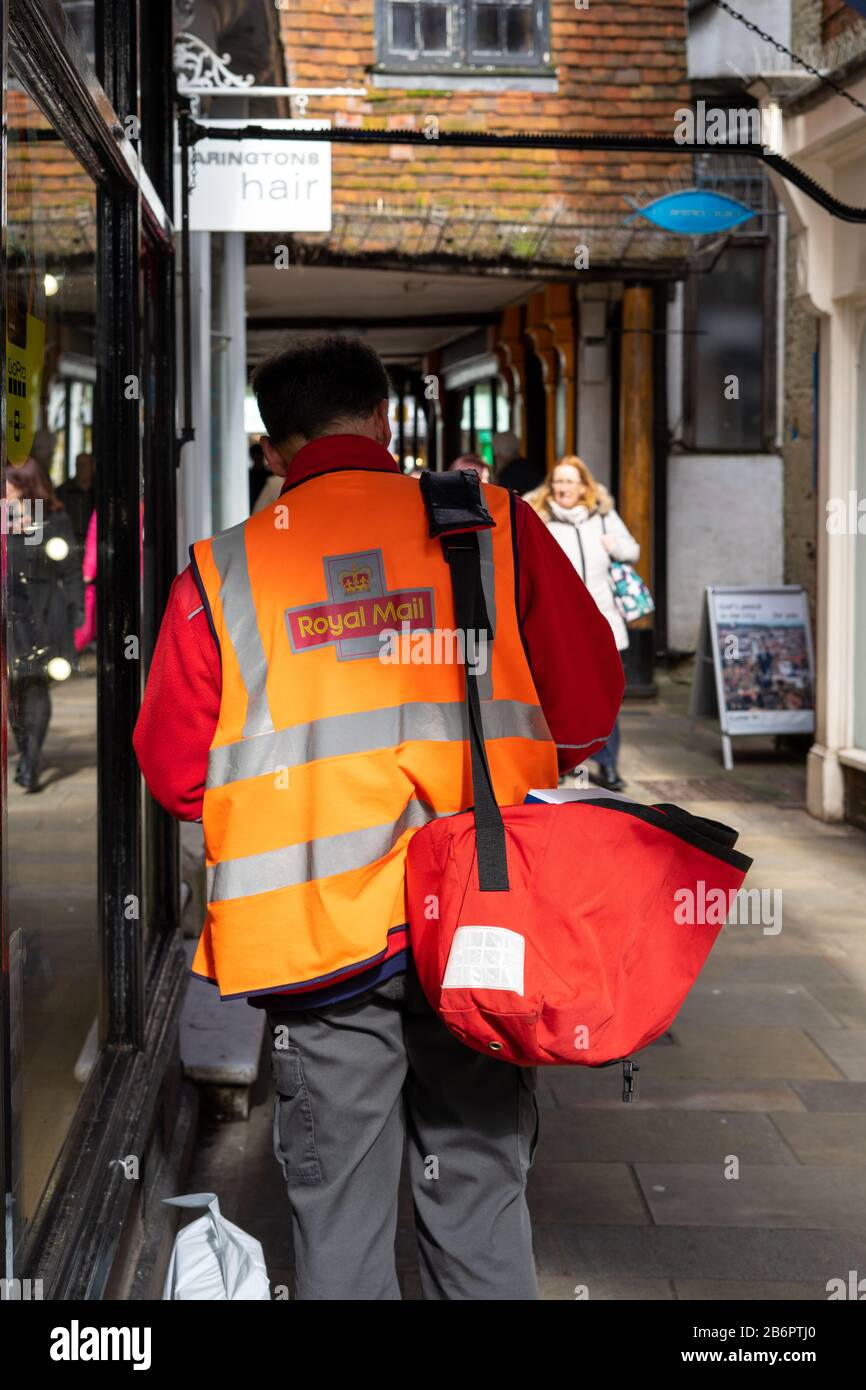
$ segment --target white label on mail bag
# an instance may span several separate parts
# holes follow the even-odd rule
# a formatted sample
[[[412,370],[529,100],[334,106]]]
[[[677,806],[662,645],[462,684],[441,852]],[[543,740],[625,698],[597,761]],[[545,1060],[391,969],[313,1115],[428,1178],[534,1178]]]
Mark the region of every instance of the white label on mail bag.
[[[512,991],[522,996],[524,989],[524,962],[525,940],[522,935],[502,927],[479,925],[468,925],[458,928],[453,938],[442,986],[444,988],[476,988]]]

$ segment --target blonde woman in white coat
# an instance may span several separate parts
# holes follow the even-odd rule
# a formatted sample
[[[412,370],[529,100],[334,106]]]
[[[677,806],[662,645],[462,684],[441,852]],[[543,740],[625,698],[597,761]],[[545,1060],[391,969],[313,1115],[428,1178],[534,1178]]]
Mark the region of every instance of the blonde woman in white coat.
[[[613,498],[604,486],[594,479],[586,464],[578,456],[564,456],[551,470],[543,484],[525,497],[542,518],[579,573],[603,615],[609,620],[620,653],[629,645],[627,627],[614,601],[609,575],[611,561],[637,563],[641,549],[615,510]],[[609,740],[596,756],[599,772],[590,776],[592,781],[611,790],[620,790],[624,785],[617,768],[620,738],[618,721]]]

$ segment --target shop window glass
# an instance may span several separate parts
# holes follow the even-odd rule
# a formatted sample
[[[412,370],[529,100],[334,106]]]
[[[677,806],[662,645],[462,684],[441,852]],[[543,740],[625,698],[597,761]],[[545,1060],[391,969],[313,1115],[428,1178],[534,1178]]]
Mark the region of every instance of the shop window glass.
[[[377,0],[378,59],[380,65],[399,69],[411,66],[418,70],[442,68],[493,71],[497,69],[538,68],[550,63],[547,35],[549,25],[547,0]]]
[[[460,408],[459,437],[459,454],[465,454],[473,451],[474,443],[473,411],[473,400],[471,388],[463,394]]]
[[[496,432],[506,432],[512,429],[510,410],[508,400],[500,389],[496,394],[496,401],[495,405],[496,413]]]
[[[96,70],[95,46],[96,42],[96,0],[59,0],[59,5],[74,36],[74,41],[70,46],[73,50],[73,57],[83,74],[89,77],[95,76]]]
[[[472,7],[474,27],[474,50],[478,56],[496,55],[503,61],[516,55],[527,56],[533,53],[535,38],[535,7],[530,0],[478,0]]]
[[[93,433],[96,390],[96,190],[93,182],[13,75],[8,90],[6,358],[7,382],[2,543],[7,696],[7,830],[4,867],[9,918],[13,1097],[13,1161],[14,1215],[18,1235],[33,1214],[65,1137],[98,1051],[98,919],[95,586],[94,475],[103,465]]]
[[[696,308],[695,317],[693,393],[693,442],[695,449],[708,451],[763,450],[764,267],[765,255],[763,247],[734,247],[722,254],[711,273],[697,275],[695,286]]]

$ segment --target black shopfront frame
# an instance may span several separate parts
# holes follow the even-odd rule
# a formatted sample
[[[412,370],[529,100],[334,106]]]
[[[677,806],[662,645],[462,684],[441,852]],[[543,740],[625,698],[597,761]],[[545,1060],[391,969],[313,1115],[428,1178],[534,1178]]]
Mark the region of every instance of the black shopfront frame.
[[[10,1202],[13,1122],[12,1030],[19,1026],[9,967],[10,922],[6,857],[6,757],[0,775],[2,977],[0,986],[0,1151],[6,1216],[3,1278],[41,1280],[44,1299],[99,1299],[110,1287],[113,1264],[134,1213],[144,1221],[169,1137],[164,1116],[166,1076],[177,1052],[177,1022],[187,976],[179,936],[177,831],[172,819],[144,797],[131,739],[157,626],[176,567],[175,303],[170,178],[173,139],[172,0],[102,0],[97,5],[97,78],[89,76],[61,7],[52,0],[0,0],[0,76],[2,80],[2,302],[5,307],[6,203],[6,96],[10,40],[15,43],[16,67],[31,95],[97,185],[97,387],[94,421],[96,451],[113,466],[97,469],[95,502],[98,516],[98,876],[100,977],[99,1054],[44,1192],[23,1239]],[[131,113],[147,121],[147,173],[123,122]],[[5,652],[0,652],[0,722],[6,740],[8,701]],[[130,398],[123,385],[131,373],[139,377],[145,399]],[[119,1159],[135,1154],[140,1175],[131,1181]],[[138,659],[129,659],[129,636],[139,637]],[[4,641],[6,616],[0,606],[0,642]],[[128,911],[131,900],[143,906],[137,916]],[[6,410],[5,374],[0,409]]]

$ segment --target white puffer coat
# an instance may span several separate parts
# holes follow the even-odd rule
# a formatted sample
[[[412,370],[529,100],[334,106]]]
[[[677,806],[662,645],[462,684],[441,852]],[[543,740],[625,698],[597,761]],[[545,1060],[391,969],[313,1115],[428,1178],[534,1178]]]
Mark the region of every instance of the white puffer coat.
[[[600,500],[591,513],[583,504],[564,512],[552,499],[546,504],[539,505],[542,488],[525,495],[525,500],[534,506],[577,570],[600,610],[610,623],[618,650],[623,651],[629,644],[627,627],[614,601],[609,578],[609,567],[612,559],[635,564],[640,558],[640,547],[615,510],[613,499],[602,485],[596,484]],[[615,542],[609,551],[602,542],[605,535],[612,538]]]

